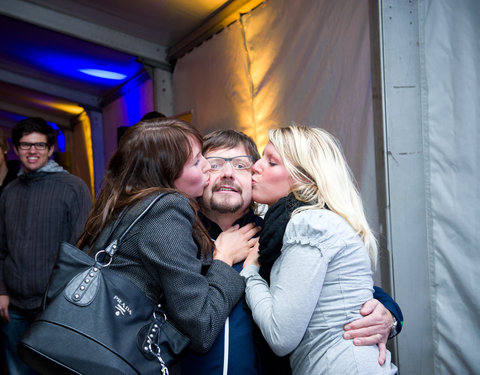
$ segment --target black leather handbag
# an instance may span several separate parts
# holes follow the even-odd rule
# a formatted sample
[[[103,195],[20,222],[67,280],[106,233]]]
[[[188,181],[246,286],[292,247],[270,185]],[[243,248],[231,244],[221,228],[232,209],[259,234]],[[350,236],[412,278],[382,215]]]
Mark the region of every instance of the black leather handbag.
[[[151,300],[133,283],[108,268],[125,235],[148,211],[162,195],[155,197],[127,228],[119,238],[97,253],[94,259],[74,246],[67,243],[61,243],[57,261],[51,276],[46,298],[46,308],[34,322],[21,341],[18,348],[21,358],[30,366],[43,374],[168,374],[168,367],[174,363],[191,341],[175,328],[168,320],[162,308]],[[105,263],[102,259],[106,257],[109,261]]]

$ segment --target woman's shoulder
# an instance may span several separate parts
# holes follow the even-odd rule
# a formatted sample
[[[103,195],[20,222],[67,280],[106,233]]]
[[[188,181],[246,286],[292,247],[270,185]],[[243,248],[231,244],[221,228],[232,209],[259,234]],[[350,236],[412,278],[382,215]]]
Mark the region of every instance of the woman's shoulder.
[[[334,212],[327,209],[313,209],[302,211],[291,217],[286,229],[284,239],[284,243],[293,242],[297,242],[308,243],[315,246],[330,243],[337,240],[340,236],[345,237],[348,233],[348,236],[355,235],[355,232],[344,218]]]
[[[163,193],[161,197],[158,201],[158,204],[160,204],[160,206],[170,206],[183,208],[187,207],[191,209],[191,207],[189,199],[185,196],[178,192],[174,191],[168,191],[164,193]]]
[[[174,215],[179,214],[183,216],[193,217],[194,212],[189,202],[188,198],[179,193],[175,192],[167,192],[162,194],[158,199],[158,195],[150,196],[142,200],[138,205],[137,212],[144,209],[151,204],[153,200],[157,199],[151,207],[149,211],[147,216],[170,216]]]
[[[308,209],[300,212],[292,216],[289,222],[289,225],[305,228],[309,227],[314,230],[318,230],[322,231],[327,230],[332,227],[339,226],[349,225],[345,219],[336,213],[328,209]]]
[[[143,213],[143,217],[133,229],[131,235],[137,234],[146,231],[148,236],[157,236],[160,232],[164,234],[169,233],[172,231],[178,234],[178,230],[187,230],[184,228],[191,228],[194,221],[194,211],[190,205],[187,197],[175,192],[168,192],[165,194],[161,194],[161,198],[157,199],[159,194],[151,195],[143,199],[130,209],[124,219],[126,223],[131,223]]]
[[[159,193],[162,195],[158,202],[162,203],[165,205],[175,204],[182,205],[189,205],[189,201],[188,198],[181,194],[177,192],[173,191],[168,191],[164,193]]]

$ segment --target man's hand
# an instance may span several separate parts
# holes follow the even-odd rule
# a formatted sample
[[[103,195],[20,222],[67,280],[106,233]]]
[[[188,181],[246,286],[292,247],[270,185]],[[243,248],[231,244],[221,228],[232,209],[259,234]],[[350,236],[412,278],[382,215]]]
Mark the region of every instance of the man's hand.
[[[386,345],[393,323],[393,319],[391,313],[377,300],[373,299],[366,302],[362,307],[360,312],[364,317],[349,323],[344,326],[345,332],[343,336],[346,339],[353,339],[354,345],[365,346],[377,344],[379,349],[379,363],[381,366],[385,362],[386,356]]]
[[[220,260],[230,265],[243,261],[247,256],[250,249],[258,243],[258,238],[253,237],[262,229],[253,223],[250,223],[240,228],[236,225],[224,231],[220,234],[215,242],[215,248],[213,256],[213,259]]]
[[[9,311],[8,313],[9,301],[9,296],[7,295],[0,295],[0,320],[1,318],[4,323],[8,323],[10,322]]]

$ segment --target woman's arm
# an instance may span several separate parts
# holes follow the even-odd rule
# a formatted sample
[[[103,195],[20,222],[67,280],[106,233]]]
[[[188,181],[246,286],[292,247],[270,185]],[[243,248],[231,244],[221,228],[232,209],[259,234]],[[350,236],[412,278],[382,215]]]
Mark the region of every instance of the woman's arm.
[[[241,297],[244,290],[244,281],[235,270],[222,261],[215,260],[205,276],[201,276],[201,262],[197,259],[198,249],[192,237],[193,211],[185,198],[175,194],[169,194],[160,200],[142,221],[141,230],[137,235],[142,256],[142,261],[146,270],[145,277],[153,277],[153,282],[159,285],[164,295],[167,316],[174,321],[177,327],[191,338],[192,343],[191,348],[196,351],[203,352],[208,351],[222,328],[227,317],[231,310]]]
[[[240,274],[246,278],[246,294],[247,302],[252,311],[254,320],[260,328],[264,337],[274,352],[280,356],[287,355],[297,347],[304,335],[317,303],[321,291],[327,268],[327,263],[319,249],[306,244],[296,243],[282,249],[282,254],[276,261],[271,273],[279,272],[276,276],[272,278],[270,288],[258,273],[258,267],[251,265],[247,266]]]

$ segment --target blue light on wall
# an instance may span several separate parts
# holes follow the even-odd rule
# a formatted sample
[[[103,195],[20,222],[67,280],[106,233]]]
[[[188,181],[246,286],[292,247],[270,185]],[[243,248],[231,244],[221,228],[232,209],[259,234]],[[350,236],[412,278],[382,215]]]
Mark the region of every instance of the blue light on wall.
[[[65,137],[62,131],[59,130],[58,132],[57,139],[57,145],[60,152],[65,152]]]
[[[147,105],[145,102],[147,101],[147,93],[142,88],[142,84],[148,80],[149,76],[145,73],[138,76],[124,84],[118,91],[117,93],[121,99],[123,117],[122,126],[131,126],[140,121],[141,117],[144,112]]]
[[[134,124],[139,121],[141,116],[140,109],[140,101],[142,100],[140,90],[137,86],[136,88],[133,88],[124,94],[123,99],[124,97],[126,108],[126,112],[128,117],[126,125],[130,126]]]
[[[63,152],[61,153],[65,152],[65,138],[64,134],[55,123],[49,122],[48,123],[51,127],[57,131],[57,145],[58,151]]]

